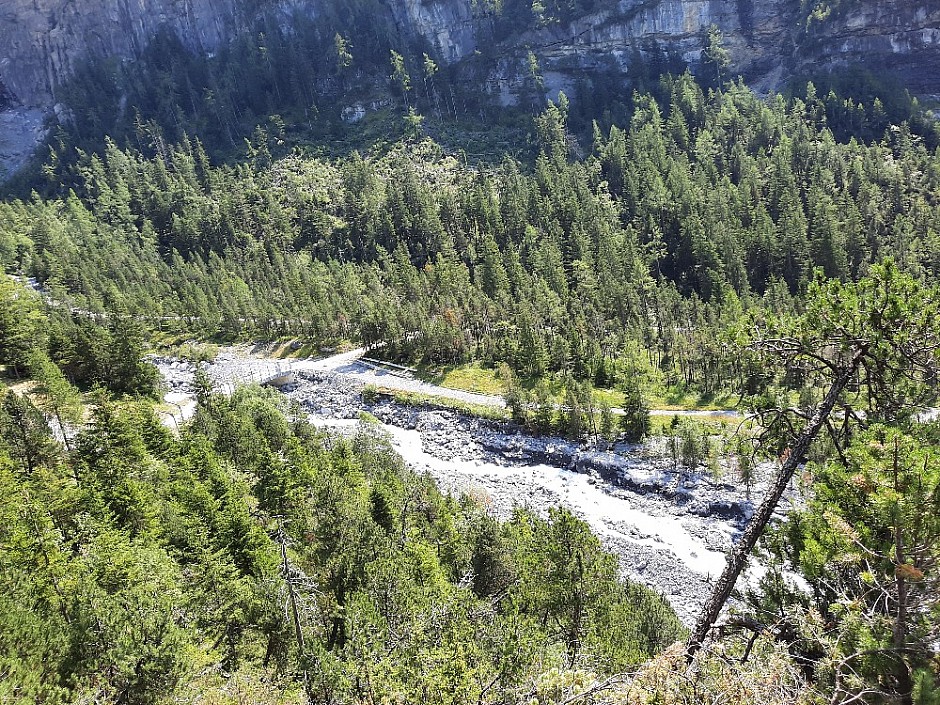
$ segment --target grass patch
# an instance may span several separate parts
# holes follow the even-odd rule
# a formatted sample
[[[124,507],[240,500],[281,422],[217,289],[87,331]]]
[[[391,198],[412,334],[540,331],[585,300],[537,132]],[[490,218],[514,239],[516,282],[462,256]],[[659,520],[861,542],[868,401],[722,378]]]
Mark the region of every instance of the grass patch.
[[[149,341],[152,347],[161,351],[178,347],[193,339],[193,335],[181,332],[152,331],[149,336]]]
[[[269,344],[270,347],[267,356],[278,359],[301,358],[311,357],[318,354],[317,348],[313,344],[292,338],[286,338],[273,341]]]
[[[595,388],[592,392],[592,396],[596,406],[600,407],[605,406],[612,408],[622,408],[625,400],[623,393],[618,390],[612,389]]]
[[[473,416],[492,420],[505,421],[510,419],[508,410],[502,408],[469,403],[444,397],[410,392],[403,392],[379,387],[376,392],[392,397],[396,403],[408,406],[430,407],[458,411]]]
[[[716,411],[737,408],[738,395],[727,393],[715,395],[704,395],[691,392],[683,387],[674,386],[657,393],[645,394],[647,403],[651,409],[664,410],[677,410]]]
[[[322,356],[321,349],[313,343],[297,341],[301,343],[300,347],[295,348],[289,345],[287,350],[283,357],[291,359],[303,359]]]
[[[418,376],[425,381],[440,386],[456,390],[495,396],[502,396],[506,390],[505,381],[501,379],[496,369],[483,367],[478,363],[471,363],[455,367],[426,367],[418,370]]]
[[[360,411],[358,415],[358,420],[362,423],[368,425],[380,425],[381,421],[376,417],[372,414],[366,411]]]
[[[738,417],[704,417],[687,416],[678,418],[682,421],[691,423],[712,435],[719,436],[726,436],[734,433],[743,419]],[[650,418],[650,436],[667,436],[671,435],[673,416],[669,415],[655,415]]]
[[[426,382],[451,389],[501,397],[506,391],[506,383],[500,377],[497,369],[483,366],[478,362],[455,366],[419,367],[417,376]],[[714,395],[704,395],[691,392],[680,386],[674,386],[664,389],[658,385],[658,389],[648,390],[644,395],[648,408],[655,410],[678,411],[718,411],[737,408],[738,398],[737,394],[725,393]],[[594,403],[599,407],[622,408],[624,401],[624,393],[614,388],[594,388],[593,393]],[[557,376],[545,377],[548,384],[551,401],[556,404],[564,404],[565,392],[562,380]],[[536,377],[519,380],[523,387],[531,392],[541,382]]]
[[[503,396],[507,389],[506,381],[501,378],[497,369],[484,367],[479,363],[470,363],[454,367],[426,367],[418,370],[418,376],[423,380],[435,385],[451,389],[493,396]],[[623,393],[614,389],[593,389],[593,395],[596,405],[601,406],[605,404],[613,408],[621,406],[624,401]],[[553,403],[564,404],[565,396],[563,383],[556,377],[547,377]],[[529,378],[521,381],[522,386],[531,392],[539,382],[537,378]]]
[[[305,359],[317,359],[347,352],[359,346],[349,341],[345,340],[332,345],[321,344],[298,338],[287,337],[267,341],[263,340],[257,340],[252,343],[252,353],[274,359],[300,360]]]

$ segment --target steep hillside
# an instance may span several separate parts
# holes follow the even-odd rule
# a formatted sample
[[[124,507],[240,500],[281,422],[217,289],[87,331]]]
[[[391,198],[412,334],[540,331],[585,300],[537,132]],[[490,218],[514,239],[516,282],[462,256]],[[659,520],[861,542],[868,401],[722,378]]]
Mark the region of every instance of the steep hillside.
[[[402,35],[424,43],[438,62],[455,63],[479,53],[491,60],[487,69],[491,89],[511,89],[530,49],[540,57],[548,88],[560,87],[580,71],[623,71],[638,57],[658,53],[677,55],[692,64],[698,63],[711,24],[720,27],[731,59],[731,70],[771,84],[787,74],[805,68],[857,62],[900,70],[915,91],[940,93],[940,6],[928,0],[843,0],[812,13],[795,0],[598,0],[574,3],[545,3],[541,12],[534,13],[528,3],[508,1],[499,4],[474,0],[373,0],[369,9],[378,19],[391,18]],[[0,12],[0,94],[7,103],[49,107],[56,102],[56,87],[87,57],[137,57],[160,27],[171,27],[188,47],[208,54],[246,28],[263,12],[274,12],[283,26],[289,26],[294,15],[315,19],[332,4],[332,0],[124,0],[106,4],[90,0],[10,0]]]
[[[77,135],[94,138],[119,132],[117,123],[132,124],[135,114],[206,138],[206,120],[216,125],[225,144],[236,145],[257,120],[295,108],[304,119],[356,121],[372,108],[395,100],[388,87],[390,49],[402,53],[418,96],[438,114],[482,116],[482,105],[521,105],[537,108],[563,90],[570,95],[615,96],[628,94],[631,76],[680,70],[686,64],[699,71],[718,27],[723,55],[719,78],[740,74],[759,91],[781,87],[792,77],[840,66],[860,66],[890,72],[917,95],[940,95],[940,6],[934,0],[766,0],[490,0],[114,0],[10,0],[0,7],[0,176],[22,167],[42,135],[42,115],[54,115]],[[354,58],[349,66],[338,66],[333,37],[343,37]],[[428,60],[443,71],[436,86],[424,73]],[[182,123],[174,109],[202,116],[203,124]],[[584,109],[601,114],[605,107],[602,99]],[[97,75],[93,80],[74,80],[83,71]],[[202,66],[219,54],[215,70]],[[140,107],[152,95],[150,110]]]

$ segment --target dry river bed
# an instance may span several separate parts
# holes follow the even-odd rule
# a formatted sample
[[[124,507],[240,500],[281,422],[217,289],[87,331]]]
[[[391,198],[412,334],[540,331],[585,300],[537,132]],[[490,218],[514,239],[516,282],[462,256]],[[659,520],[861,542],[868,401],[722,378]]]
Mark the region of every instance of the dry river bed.
[[[556,438],[531,436],[509,423],[489,421],[438,408],[403,406],[384,396],[367,403],[361,393],[366,384],[384,383],[391,375],[359,362],[360,351],[290,365],[294,381],[282,390],[316,426],[343,433],[366,432],[384,434],[413,470],[430,474],[444,491],[471,492],[482,497],[494,514],[504,518],[519,504],[545,514],[550,507],[564,505],[588,522],[605,547],[618,557],[623,574],[662,593],[686,623],[692,623],[725,562],[724,555],[754,508],[732,477],[717,479],[704,469],[694,472],[675,470],[660,438],[640,446],[619,445],[606,451]],[[239,383],[268,378],[284,370],[282,363],[227,349],[207,369],[219,389],[225,391]],[[192,413],[191,388],[194,366],[160,357],[154,360],[171,390],[167,397],[184,420]],[[393,376],[417,391],[428,391],[424,382]],[[380,423],[360,423],[359,416],[365,410],[377,418]],[[763,489],[760,483],[752,489],[758,497]]]

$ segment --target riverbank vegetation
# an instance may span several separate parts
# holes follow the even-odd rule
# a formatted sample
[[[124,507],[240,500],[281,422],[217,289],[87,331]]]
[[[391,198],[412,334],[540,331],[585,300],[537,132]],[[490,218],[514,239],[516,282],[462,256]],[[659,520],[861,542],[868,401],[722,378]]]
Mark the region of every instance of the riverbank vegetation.
[[[413,474],[382,439],[365,430],[351,439],[330,438],[287,416],[277,393],[243,390],[231,397],[202,396],[196,417],[177,439],[159,423],[148,405],[96,399],[90,420],[67,453],[28,398],[6,393],[0,414],[0,661],[4,702],[192,703],[255,696],[266,702],[377,702],[395,700],[444,703],[517,701],[551,689],[572,668],[586,681],[634,667],[685,634],[671,609],[653,592],[618,578],[617,564],[580,520],[560,508],[542,519],[521,508],[505,523],[491,518],[479,498],[442,496],[430,478]]]

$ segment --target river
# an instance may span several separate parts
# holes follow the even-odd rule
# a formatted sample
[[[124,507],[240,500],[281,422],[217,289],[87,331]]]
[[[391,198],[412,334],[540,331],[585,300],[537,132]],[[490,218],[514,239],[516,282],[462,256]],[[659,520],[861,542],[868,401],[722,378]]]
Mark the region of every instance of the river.
[[[469,492],[481,497],[494,515],[506,518],[517,505],[545,514],[551,506],[566,506],[588,523],[607,549],[618,558],[623,574],[662,593],[685,623],[693,622],[710,589],[710,583],[723,569],[727,550],[753,509],[732,477],[715,477],[703,468],[691,472],[673,466],[661,442],[602,450],[557,438],[532,436],[509,424],[476,419],[444,409],[407,407],[386,398],[365,402],[361,390],[384,372],[357,367],[355,352],[293,366],[294,383],[282,391],[302,408],[313,425],[343,433],[365,432],[385,434],[394,448],[415,471],[431,475],[445,492]],[[280,369],[271,360],[251,359],[225,353],[208,370],[221,390],[231,389],[237,382],[272,375]],[[184,420],[194,408],[185,401],[194,368],[176,361],[158,360],[157,365],[171,389],[172,402]],[[373,414],[380,422],[361,423],[357,420],[362,410]]]

